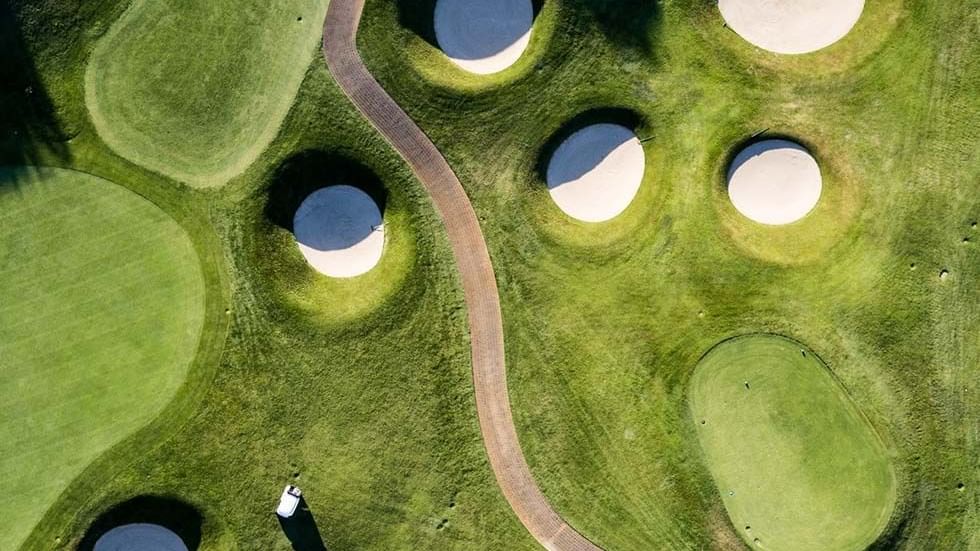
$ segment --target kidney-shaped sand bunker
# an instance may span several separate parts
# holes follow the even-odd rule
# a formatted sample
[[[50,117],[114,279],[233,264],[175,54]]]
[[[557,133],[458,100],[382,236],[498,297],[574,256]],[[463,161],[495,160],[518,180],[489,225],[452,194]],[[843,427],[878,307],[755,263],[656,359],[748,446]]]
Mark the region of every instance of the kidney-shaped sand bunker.
[[[529,43],[533,20],[533,7],[530,0],[438,0],[434,12],[434,25],[437,42],[445,54],[455,63],[467,71],[478,74],[491,74],[501,71],[514,64],[520,57]]]
[[[559,145],[550,159],[547,170],[547,185],[552,198],[562,211],[572,217],[585,222],[600,222],[610,220],[624,211],[632,201],[639,189],[642,182],[645,168],[645,155],[639,140],[632,130],[619,124],[601,123],[588,126],[575,132]]]
[[[339,278],[354,277],[368,272],[380,261],[384,246],[384,231],[382,213],[372,197],[360,189],[347,185],[334,185],[314,191],[302,203],[295,214],[293,224],[294,234],[302,254],[313,268],[326,275]]]

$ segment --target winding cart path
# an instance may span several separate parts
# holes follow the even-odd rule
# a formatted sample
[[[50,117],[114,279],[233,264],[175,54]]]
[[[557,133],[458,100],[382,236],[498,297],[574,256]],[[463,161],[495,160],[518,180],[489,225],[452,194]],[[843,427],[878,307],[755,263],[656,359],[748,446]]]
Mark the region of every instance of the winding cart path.
[[[365,67],[356,48],[356,34],[365,0],[331,0],[324,26],[323,53],[330,71],[348,97],[408,163],[429,194],[445,226],[463,285],[471,338],[472,369],[479,421],[486,450],[499,487],[515,513],[528,530],[545,549],[557,551],[596,550],[600,549],[568,525],[553,509],[534,481],[520,447],[511,412],[507,384],[502,322],[498,291],[491,261],[476,215],[460,182],[442,155],[424,133],[384,90]]]

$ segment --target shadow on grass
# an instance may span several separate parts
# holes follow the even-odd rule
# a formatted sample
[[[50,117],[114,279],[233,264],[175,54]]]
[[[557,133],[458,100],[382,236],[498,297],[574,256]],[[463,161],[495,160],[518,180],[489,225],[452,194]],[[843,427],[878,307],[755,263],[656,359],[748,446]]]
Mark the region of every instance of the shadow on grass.
[[[71,159],[66,143],[68,139],[58,120],[56,110],[37,71],[32,54],[24,39],[14,0],[0,0],[0,165],[28,165],[51,164],[51,160],[66,162]],[[17,180],[9,180],[1,185],[16,184]]]
[[[267,188],[267,198],[264,212],[268,220],[280,227],[292,233],[294,217],[300,205],[313,191],[333,185],[344,184],[358,188],[368,194],[376,203],[383,219],[388,196],[387,191],[379,177],[369,168],[359,162],[343,156],[319,150],[309,150],[297,154],[283,162],[275,171]]]
[[[434,29],[434,13],[437,0],[397,0],[398,18],[399,24],[420,37],[435,48],[439,48]],[[534,20],[536,18],[546,0],[531,0]]]
[[[154,496],[139,496],[116,505],[102,515],[90,526],[78,547],[77,551],[93,551],[96,543],[103,535],[114,528],[128,524],[145,523],[158,525],[168,529],[179,536],[189,551],[196,551],[200,545],[202,535],[201,530],[203,519],[198,510],[192,506],[176,499]]]
[[[576,0],[588,12],[597,27],[610,41],[619,46],[640,50],[648,54],[653,53],[653,39],[661,23],[662,17],[661,10],[654,0]]]
[[[328,551],[322,540],[315,518],[310,510],[304,497],[301,496],[299,505],[294,515],[287,519],[277,516],[280,525],[284,533],[290,542],[294,551]]]
[[[586,111],[577,115],[567,122],[555,133],[547,141],[539,154],[535,169],[541,181],[547,182],[547,177],[550,160],[563,142],[576,132],[588,126],[603,123],[619,124],[637,133],[644,125],[643,117],[628,108],[598,108]],[[604,151],[595,162],[600,162],[609,151]],[[614,144],[613,149],[620,144]]]

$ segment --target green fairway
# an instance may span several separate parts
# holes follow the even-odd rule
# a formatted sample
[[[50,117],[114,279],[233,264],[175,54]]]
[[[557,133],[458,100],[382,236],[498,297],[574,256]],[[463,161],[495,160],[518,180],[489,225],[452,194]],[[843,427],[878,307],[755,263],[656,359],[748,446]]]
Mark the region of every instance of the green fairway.
[[[167,215],[146,200],[105,180],[70,170],[50,169],[36,174],[25,169],[0,169],[0,310],[0,476],[0,549],[15,549],[65,487],[100,454],[153,419],[174,396],[196,351],[203,320],[203,282],[197,258],[186,233]]]
[[[296,94],[322,33],[321,24],[327,1],[290,0],[272,3],[258,1],[236,2],[228,0],[200,2],[183,0],[178,2],[135,2],[96,44],[86,71],[86,102],[99,135],[122,156],[158,172],[199,187],[219,185],[246,169],[273,139]]]
[[[881,440],[819,358],[800,344],[779,336],[759,335],[727,340],[710,351],[699,364],[691,381],[690,406],[706,461],[735,529],[746,541],[761,549],[784,550],[860,550],[871,544],[888,521],[896,495],[895,476]]]

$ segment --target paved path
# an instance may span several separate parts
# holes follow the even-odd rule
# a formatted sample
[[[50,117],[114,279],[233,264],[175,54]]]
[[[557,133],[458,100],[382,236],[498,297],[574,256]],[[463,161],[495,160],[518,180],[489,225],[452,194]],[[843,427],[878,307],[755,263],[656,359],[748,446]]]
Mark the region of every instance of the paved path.
[[[507,387],[502,322],[497,286],[489,254],[475,213],[461,184],[444,158],[423,132],[389,96],[366,69],[356,49],[355,37],[365,0],[331,0],[324,27],[323,52],[329,69],[343,90],[362,113],[383,135],[408,163],[429,194],[445,226],[463,284],[471,337],[473,378],[480,426],[490,463],[502,492],[523,524],[543,547],[556,551],[600,550],[560,518],[535,483],[522,453],[513,421]]]

